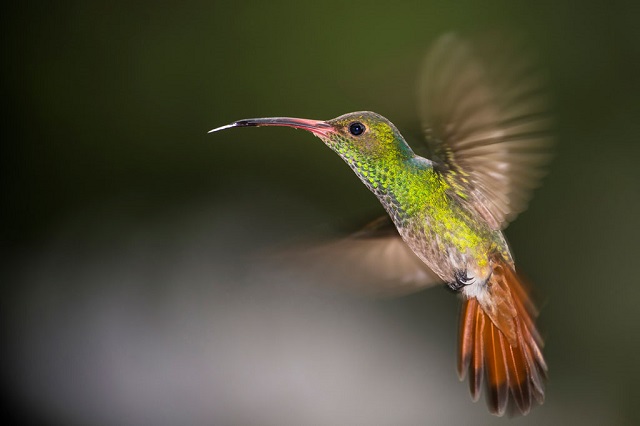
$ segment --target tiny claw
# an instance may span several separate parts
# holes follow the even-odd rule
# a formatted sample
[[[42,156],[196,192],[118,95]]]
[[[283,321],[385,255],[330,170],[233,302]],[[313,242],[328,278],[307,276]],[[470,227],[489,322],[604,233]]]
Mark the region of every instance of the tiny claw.
[[[454,291],[460,291],[464,287],[473,284],[476,280],[473,278],[468,276],[466,270],[459,270],[454,273],[455,278],[455,282],[449,283],[447,284],[450,289]]]

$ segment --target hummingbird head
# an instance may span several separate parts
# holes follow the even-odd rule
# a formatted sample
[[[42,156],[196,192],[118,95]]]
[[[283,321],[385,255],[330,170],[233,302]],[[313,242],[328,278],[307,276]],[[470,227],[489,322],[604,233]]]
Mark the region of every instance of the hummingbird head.
[[[209,133],[234,127],[271,126],[282,126],[306,130],[318,137],[329,147],[342,157],[357,173],[361,167],[374,168],[385,165],[410,158],[414,156],[413,152],[397,129],[389,120],[373,112],[364,111],[349,113],[327,121],[323,121],[284,117],[245,119],[211,130]]]
[[[328,146],[337,153],[351,165],[354,160],[356,163],[401,160],[411,158],[414,154],[396,127],[388,120],[382,116],[373,112],[364,111],[349,113],[326,122],[334,129],[325,135],[318,135],[324,142]]]

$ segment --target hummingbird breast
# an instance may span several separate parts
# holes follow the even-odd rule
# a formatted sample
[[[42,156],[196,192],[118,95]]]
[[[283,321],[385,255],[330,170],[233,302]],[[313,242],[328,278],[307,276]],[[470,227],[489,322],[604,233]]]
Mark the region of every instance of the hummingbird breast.
[[[422,167],[412,169],[408,168],[400,178],[372,189],[389,214],[403,239],[416,255],[445,282],[454,283],[457,274],[462,272],[472,279],[484,283],[491,273],[489,262],[490,254],[497,250],[506,254],[506,259],[510,259],[506,243],[500,231],[494,231],[474,213],[447,193],[448,186],[437,171],[430,167]]]
[[[454,282],[458,271],[467,271],[467,276],[482,277],[487,276],[482,271],[482,266],[486,266],[481,252],[478,247],[471,247],[461,248],[453,242],[459,238],[453,234],[442,233],[439,225],[429,218],[422,218],[422,220],[406,220],[396,224],[399,232],[405,242],[419,258],[445,282]]]

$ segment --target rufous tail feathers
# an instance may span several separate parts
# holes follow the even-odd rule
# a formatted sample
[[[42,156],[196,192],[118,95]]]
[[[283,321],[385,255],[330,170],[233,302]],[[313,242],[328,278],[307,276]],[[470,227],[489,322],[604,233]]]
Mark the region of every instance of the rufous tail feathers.
[[[541,351],[543,341],[534,324],[537,312],[524,285],[512,267],[499,256],[492,258],[493,274],[487,283],[488,299],[482,305],[477,298],[465,299],[461,314],[459,346],[458,373],[463,380],[468,370],[471,394],[474,400],[478,399],[483,380],[486,381],[487,401],[491,412],[501,417],[509,407],[510,414],[527,414],[535,403],[542,404],[544,400],[544,381],[546,377],[547,367]]]

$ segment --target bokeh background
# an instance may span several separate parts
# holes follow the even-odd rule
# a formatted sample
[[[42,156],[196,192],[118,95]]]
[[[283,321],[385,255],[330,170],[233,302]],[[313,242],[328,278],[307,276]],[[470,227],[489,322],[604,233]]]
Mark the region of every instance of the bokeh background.
[[[640,31],[638,2],[558,0],[554,1],[422,1],[410,2],[159,2],[45,1],[4,5],[1,17],[3,72],[2,181],[2,381],[5,421],[15,424],[141,425],[146,424],[241,425],[434,424],[639,424],[640,334],[638,259],[640,203]],[[421,61],[430,43],[446,31],[470,34],[496,30],[517,30],[538,53],[553,92],[558,145],[551,171],[529,208],[507,231],[520,268],[536,285],[550,374],[546,404],[524,418],[498,419],[487,413],[483,402],[473,403],[454,373],[458,301],[442,288],[392,300],[368,300],[320,290],[253,256],[298,239],[338,235],[360,220],[383,212],[379,204],[337,156],[308,134],[287,129],[245,129],[207,136],[208,129],[248,116],[296,116],[325,119],[356,110],[372,110],[389,117],[410,139],[420,134],[415,109],[415,84]]]

